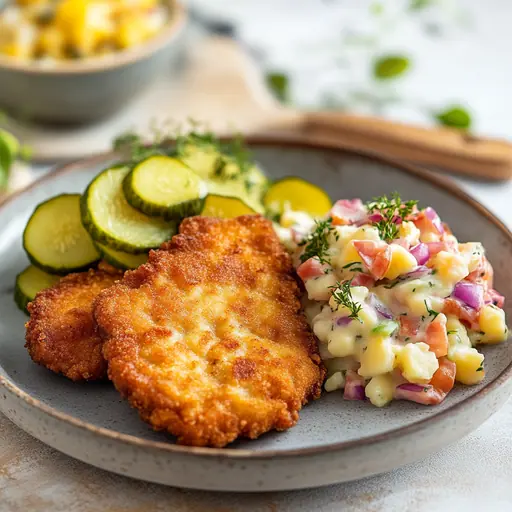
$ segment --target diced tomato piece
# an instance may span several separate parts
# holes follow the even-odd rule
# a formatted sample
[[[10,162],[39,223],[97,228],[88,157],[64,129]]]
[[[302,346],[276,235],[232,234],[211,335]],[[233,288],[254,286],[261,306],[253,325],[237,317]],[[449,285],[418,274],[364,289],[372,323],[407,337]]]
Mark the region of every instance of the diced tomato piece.
[[[419,385],[407,383],[397,386],[394,394],[396,399],[402,399],[416,402],[425,405],[436,405],[441,403],[454,386],[456,370],[455,364],[444,356],[438,360],[439,364],[439,368],[434,374],[428,385]]]
[[[422,234],[431,233],[438,236],[438,239],[441,240],[441,236],[444,232],[444,228],[437,214],[432,208],[428,207],[421,211],[415,216],[412,219],[413,222]]]
[[[473,330],[480,331],[479,322],[479,313],[478,311],[463,304],[456,299],[449,297],[444,300],[443,313],[446,315],[454,315],[468,327]]]
[[[391,251],[389,246],[386,242],[380,241],[354,241],[352,242],[360,257],[373,277],[378,280],[383,278],[389,268],[391,261]]]
[[[446,329],[446,325],[447,321],[446,316],[441,312],[428,326],[426,330],[426,338],[425,342],[429,345],[431,351],[435,353],[436,357],[439,358],[447,355],[448,351],[448,339]]]
[[[454,253],[458,253],[458,243],[455,238],[451,236],[445,236],[444,239],[436,242],[428,242],[426,245],[428,246],[430,257],[434,256],[440,252],[443,251]]]
[[[400,322],[400,326],[399,335],[405,337],[413,337],[418,333],[420,324],[419,322],[419,318],[411,317],[402,315],[399,320]]]
[[[348,200],[345,199],[336,201],[329,214],[332,220],[332,225],[350,225],[362,221],[367,215],[366,209],[360,199]]]
[[[370,275],[362,273],[357,273],[353,278],[351,284],[353,286],[363,286],[368,288],[372,288],[374,286],[375,282],[375,281]]]
[[[491,289],[485,294],[484,298],[484,302],[487,304],[493,304],[499,308],[503,308],[505,300],[505,297],[500,294],[495,290]]]
[[[313,278],[318,277],[325,274],[325,270],[329,268],[328,265],[321,264],[318,258],[313,257],[308,259],[297,268],[297,273],[304,282],[309,279]]]
[[[441,393],[448,394],[452,389],[454,385],[456,373],[456,367],[455,363],[451,361],[446,357],[442,357],[438,360],[439,364],[439,368],[434,374],[430,382],[434,389]]]
[[[476,269],[468,275],[465,279],[471,282],[483,285],[485,291],[492,289],[493,283],[493,270],[492,266],[485,256],[483,256]]]

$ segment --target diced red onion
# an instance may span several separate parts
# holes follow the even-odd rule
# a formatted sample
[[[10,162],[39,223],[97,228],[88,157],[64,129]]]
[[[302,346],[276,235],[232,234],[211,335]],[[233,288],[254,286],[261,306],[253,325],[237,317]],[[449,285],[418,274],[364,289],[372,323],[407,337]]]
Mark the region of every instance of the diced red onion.
[[[428,245],[424,243],[419,243],[414,247],[410,249],[410,253],[414,256],[418,264],[419,265],[423,265],[428,261],[430,257],[430,253]]]
[[[418,266],[416,269],[403,275],[402,278],[405,279],[413,279],[420,278],[426,275],[431,272],[431,269],[425,266]]]
[[[393,317],[392,313],[378,298],[374,293],[370,293],[368,297],[368,301],[369,305],[373,307],[377,312],[381,316],[386,319],[392,319]]]
[[[418,403],[426,405],[432,403],[430,395],[433,388],[431,385],[427,385],[423,386],[415,384],[409,383],[396,386],[394,395],[395,399],[412,401]]]
[[[405,383],[400,385],[396,388],[403,390],[415,392],[423,392],[423,391],[426,386],[422,386],[417,384],[411,383]]]
[[[465,281],[461,281],[455,285],[452,295],[456,298],[463,302],[467,305],[477,310],[481,308],[483,303],[483,289],[480,285],[472,283]]]
[[[493,289],[489,289],[485,296],[485,304],[493,304],[500,308],[503,308],[505,300],[505,297],[500,294],[495,290]]]
[[[366,208],[360,199],[348,200],[344,199],[336,201],[336,202],[331,209],[329,215],[333,220],[333,224],[337,225],[340,224],[354,224],[359,222],[366,218],[367,212]]]
[[[336,325],[339,326],[345,326],[351,323],[353,319],[354,318],[346,317],[341,317],[336,319]]]
[[[424,209],[425,215],[430,221],[439,234],[443,234],[445,230],[440,219],[438,215],[434,209],[430,207],[428,207]]]
[[[365,379],[352,370],[348,370],[346,374],[346,378],[344,392],[344,400],[365,400]]]
[[[373,213],[368,216],[367,219],[370,223],[377,223],[384,219],[383,218],[382,214],[381,214],[377,212],[375,213]]]
[[[398,225],[402,224],[403,219],[400,216],[396,215],[392,218],[392,222]]]

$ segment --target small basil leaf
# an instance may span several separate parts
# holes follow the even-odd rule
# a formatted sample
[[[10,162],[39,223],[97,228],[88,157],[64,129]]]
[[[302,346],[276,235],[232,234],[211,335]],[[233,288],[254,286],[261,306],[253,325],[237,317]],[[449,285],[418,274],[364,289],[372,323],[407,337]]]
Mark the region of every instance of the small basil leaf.
[[[266,74],[266,82],[268,86],[277,99],[283,102],[287,102],[289,99],[289,78],[286,74],[282,73],[274,72],[270,72]]]
[[[465,130],[470,129],[472,122],[471,116],[468,111],[464,108],[460,106],[453,106],[451,107],[439,112],[434,112],[434,117],[438,123],[444,126]]]
[[[382,80],[394,79],[405,73],[410,68],[410,61],[406,56],[392,55],[381,57],[374,62],[373,71],[375,78]]]
[[[418,11],[427,8],[433,4],[433,0],[411,0],[409,5],[409,9],[414,11]]]

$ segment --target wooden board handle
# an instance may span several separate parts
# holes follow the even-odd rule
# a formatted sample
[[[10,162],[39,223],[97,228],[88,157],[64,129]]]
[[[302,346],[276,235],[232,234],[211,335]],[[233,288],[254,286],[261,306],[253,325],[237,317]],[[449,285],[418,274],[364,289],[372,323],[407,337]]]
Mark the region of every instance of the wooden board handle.
[[[390,157],[426,165],[437,167],[461,174],[490,180],[504,180],[512,178],[512,144],[504,140],[480,138],[457,130],[445,128],[430,129],[406,125],[377,118],[367,117],[330,112],[311,112],[305,114],[300,130],[302,134],[309,138],[368,152],[377,152]]]

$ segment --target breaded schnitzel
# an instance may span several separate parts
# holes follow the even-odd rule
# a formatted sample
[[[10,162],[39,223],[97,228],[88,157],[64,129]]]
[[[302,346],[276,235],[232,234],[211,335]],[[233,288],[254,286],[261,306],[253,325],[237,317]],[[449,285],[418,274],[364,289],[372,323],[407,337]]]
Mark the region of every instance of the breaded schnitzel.
[[[272,429],[283,430],[293,426],[298,420],[298,412],[306,401],[319,397],[325,372],[318,354],[316,341],[301,310],[298,285],[295,280],[290,258],[280,243],[269,221],[260,216],[245,216],[226,220],[203,217],[186,218],[181,225],[179,234],[157,251],[151,252],[148,263],[126,274],[123,280],[100,294],[96,300],[94,314],[105,342],[103,352],[108,364],[109,377],[117,388],[155,429],[167,431],[176,436],[179,444],[222,447],[240,436],[254,438]]]
[[[85,380],[94,380],[106,378],[107,365],[102,355],[102,343],[92,316],[92,302],[100,292],[122,277],[122,273],[109,265],[101,264],[98,270],[91,269],[87,272],[71,274],[64,277],[55,285],[38,293],[35,299],[28,306],[30,319],[26,324],[26,346],[32,359],[36,362],[55,372],[60,373],[74,381]]]

